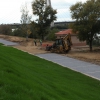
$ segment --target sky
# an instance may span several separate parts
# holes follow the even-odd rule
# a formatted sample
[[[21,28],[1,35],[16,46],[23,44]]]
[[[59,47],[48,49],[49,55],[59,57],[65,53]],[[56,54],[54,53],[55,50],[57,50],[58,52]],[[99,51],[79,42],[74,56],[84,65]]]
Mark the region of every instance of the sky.
[[[1,0],[0,3],[0,24],[9,24],[16,23],[20,23],[21,18],[21,14],[20,9],[21,11],[21,6],[27,4],[27,7],[29,11],[29,15],[33,16],[33,19],[32,20],[36,19],[35,18],[32,13],[32,6],[31,8],[32,2],[35,0]],[[56,17],[57,15],[57,20],[56,20],[57,22],[66,21],[72,21],[71,16],[70,10],[70,6],[74,5],[76,3],[81,1],[82,2],[86,2],[86,0],[51,0],[52,7],[57,10],[57,13]]]

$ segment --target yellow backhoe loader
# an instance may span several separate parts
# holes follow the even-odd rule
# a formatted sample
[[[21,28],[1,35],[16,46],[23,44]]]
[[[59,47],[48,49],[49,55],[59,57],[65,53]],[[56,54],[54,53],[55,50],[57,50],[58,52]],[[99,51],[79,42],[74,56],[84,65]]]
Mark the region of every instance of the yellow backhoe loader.
[[[71,49],[72,42],[71,39],[71,35],[70,34],[66,35],[66,36],[62,38],[62,37],[57,38],[52,46],[48,46],[47,44],[46,50],[49,51],[57,53],[68,53]]]

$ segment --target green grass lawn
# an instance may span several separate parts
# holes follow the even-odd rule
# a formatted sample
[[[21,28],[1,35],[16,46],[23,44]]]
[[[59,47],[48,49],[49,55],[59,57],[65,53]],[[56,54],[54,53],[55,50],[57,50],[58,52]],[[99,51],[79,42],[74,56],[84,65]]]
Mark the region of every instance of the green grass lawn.
[[[68,69],[56,64],[49,61],[47,61],[37,57],[13,48],[0,45],[0,100],[100,100],[100,81],[96,80],[84,75],[77,72],[71,71],[73,70]]]

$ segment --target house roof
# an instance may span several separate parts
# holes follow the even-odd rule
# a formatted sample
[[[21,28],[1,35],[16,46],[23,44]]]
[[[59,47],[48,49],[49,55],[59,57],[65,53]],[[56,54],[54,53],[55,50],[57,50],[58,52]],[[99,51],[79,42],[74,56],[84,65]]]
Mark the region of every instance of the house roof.
[[[62,35],[73,34],[72,29],[68,29],[61,31],[57,33],[54,34],[58,35]]]

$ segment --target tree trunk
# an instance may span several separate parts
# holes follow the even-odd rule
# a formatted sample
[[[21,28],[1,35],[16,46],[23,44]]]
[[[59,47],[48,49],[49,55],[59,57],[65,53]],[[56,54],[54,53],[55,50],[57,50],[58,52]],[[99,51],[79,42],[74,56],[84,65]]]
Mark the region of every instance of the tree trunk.
[[[92,38],[89,42],[90,52],[92,52]]]
[[[44,35],[42,33],[42,40],[44,40]]]
[[[90,51],[91,53],[92,51],[92,47],[93,37],[94,35],[91,31],[88,36],[89,43]]]

